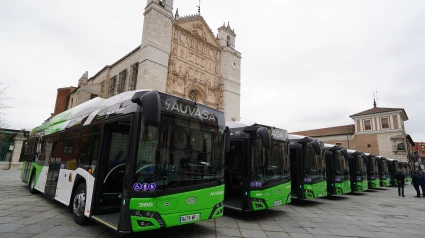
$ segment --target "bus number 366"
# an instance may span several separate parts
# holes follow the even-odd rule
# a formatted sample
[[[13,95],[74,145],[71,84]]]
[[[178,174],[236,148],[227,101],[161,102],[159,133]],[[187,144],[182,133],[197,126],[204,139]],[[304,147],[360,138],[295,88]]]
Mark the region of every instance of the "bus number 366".
[[[153,202],[148,202],[150,203],[139,203],[139,207],[152,207],[153,206]]]

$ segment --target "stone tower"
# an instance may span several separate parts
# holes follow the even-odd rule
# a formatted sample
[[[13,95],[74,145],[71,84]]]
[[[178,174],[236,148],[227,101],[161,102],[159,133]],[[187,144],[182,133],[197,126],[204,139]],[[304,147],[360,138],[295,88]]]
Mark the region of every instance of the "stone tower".
[[[236,35],[233,29],[230,28],[230,24],[228,22],[227,27],[224,23],[218,30],[218,37],[220,42],[221,48],[221,70],[223,82],[223,92],[224,106],[225,117],[226,121],[240,121],[240,88],[241,84],[240,80],[241,76],[241,70],[240,66],[241,62],[241,53],[235,49],[235,41]]]
[[[138,72],[136,89],[155,89],[159,91],[165,92],[169,61],[170,49],[171,48],[170,43],[172,38],[173,0],[165,0],[161,1],[157,0],[147,0],[147,5],[144,14],[144,21],[142,41],[140,51],[140,55]]]

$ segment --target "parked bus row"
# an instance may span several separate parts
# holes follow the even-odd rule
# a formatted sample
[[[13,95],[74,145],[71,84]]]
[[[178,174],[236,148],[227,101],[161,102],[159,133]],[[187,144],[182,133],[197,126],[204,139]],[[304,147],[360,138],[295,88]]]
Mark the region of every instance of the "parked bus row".
[[[96,98],[63,112],[32,131],[25,150],[25,161],[20,177],[32,193],[38,192],[69,207],[77,224],[83,224],[88,220],[93,220],[121,234],[144,231],[192,223],[223,216],[224,208],[242,211],[257,211],[290,203],[292,198],[305,199],[323,197],[388,186],[396,183],[394,176],[399,170],[407,174],[409,170],[407,163],[327,144],[313,138],[288,134],[287,130],[260,124],[226,123],[222,112],[189,100],[150,90],[125,92],[108,99]]]

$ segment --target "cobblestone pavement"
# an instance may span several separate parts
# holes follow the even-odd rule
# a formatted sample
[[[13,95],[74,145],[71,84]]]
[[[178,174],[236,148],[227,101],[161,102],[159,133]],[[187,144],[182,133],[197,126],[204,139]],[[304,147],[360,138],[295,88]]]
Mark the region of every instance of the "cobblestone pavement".
[[[292,204],[261,212],[243,214],[226,210],[223,218],[172,228],[130,236],[133,237],[261,237],[292,237],[297,238],[306,237],[416,237],[425,237],[425,198],[414,198],[414,188],[410,185],[405,188],[406,198],[398,197],[396,188],[387,188],[349,195],[335,197],[331,199],[317,199],[305,201],[298,201],[294,200]],[[18,170],[5,171],[0,169],[0,238],[13,237],[56,237],[119,237],[118,235],[95,223],[83,227],[74,223],[71,213],[62,205],[47,198],[40,194],[32,195],[28,192],[27,187],[20,182]]]

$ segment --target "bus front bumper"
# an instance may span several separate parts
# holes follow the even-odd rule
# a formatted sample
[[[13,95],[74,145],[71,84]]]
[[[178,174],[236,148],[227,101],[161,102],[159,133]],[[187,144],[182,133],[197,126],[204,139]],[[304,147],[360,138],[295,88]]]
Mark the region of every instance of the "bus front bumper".
[[[351,188],[350,180],[347,181],[339,183],[335,183],[335,188],[336,194],[346,194],[351,192],[352,191]]]
[[[357,191],[364,191],[368,190],[368,180],[364,180],[362,181],[358,181],[356,182],[357,188],[356,192]]]
[[[216,218],[223,216],[224,207],[223,203],[224,197],[224,185],[221,185],[213,187],[169,195],[150,198],[131,198],[129,207],[130,211],[130,219],[133,232],[137,232],[151,230],[168,227],[183,225]]]
[[[279,185],[267,189],[261,190],[256,190],[250,191],[250,196],[252,207],[254,211],[262,210],[273,207],[287,204],[291,202],[291,180],[289,182]]]
[[[313,184],[304,184],[305,196],[308,199],[312,198],[325,197],[328,195],[327,188],[327,182],[326,180],[321,182]]]
[[[380,180],[378,179],[372,179],[374,180],[370,180],[369,182],[371,186],[371,188],[379,188],[380,186]]]
[[[382,187],[386,187],[391,186],[390,181],[390,179],[388,178],[381,180],[381,185]]]

